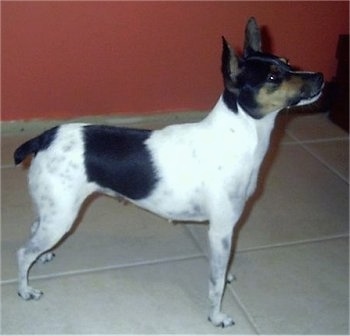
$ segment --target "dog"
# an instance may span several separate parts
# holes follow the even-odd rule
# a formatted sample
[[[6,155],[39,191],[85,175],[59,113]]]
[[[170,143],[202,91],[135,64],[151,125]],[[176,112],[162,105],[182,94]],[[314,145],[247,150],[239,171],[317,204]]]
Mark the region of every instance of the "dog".
[[[224,85],[223,93],[210,113],[198,123],[172,125],[159,130],[146,130],[80,123],[65,124],[53,128],[21,145],[14,153],[14,161],[17,166],[28,157],[32,157],[28,175],[28,185],[38,216],[32,227],[32,236],[17,253],[19,271],[18,278],[18,294],[25,300],[41,298],[42,292],[29,286],[28,275],[30,267],[38,259],[49,262],[53,257],[52,248],[69,232],[83,202],[90,194],[98,192],[122,198],[169,220],[184,221],[209,221],[208,239],[210,248],[210,266],[209,289],[210,310],[208,319],[216,326],[227,327],[234,324],[233,319],[220,310],[226,281],[233,278],[227,273],[234,227],[241,215],[247,200],[253,193],[256,187],[259,168],[266,152],[276,116],[283,109],[312,103],[320,97],[324,83],[322,73],[294,71],[284,59],[261,51],[261,33],[256,21],[252,16],[246,24],[243,56],[238,56],[223,36],[222,63],[221,68]]]

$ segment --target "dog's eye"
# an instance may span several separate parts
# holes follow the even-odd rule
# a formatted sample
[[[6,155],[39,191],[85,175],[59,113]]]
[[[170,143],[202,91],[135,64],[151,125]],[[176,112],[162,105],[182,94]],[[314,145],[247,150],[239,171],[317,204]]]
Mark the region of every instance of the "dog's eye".
[[[268,74],[267,79],[270,82],[276,82],[278,79],[279,78],[278,73],[274,72],[272,72]]]

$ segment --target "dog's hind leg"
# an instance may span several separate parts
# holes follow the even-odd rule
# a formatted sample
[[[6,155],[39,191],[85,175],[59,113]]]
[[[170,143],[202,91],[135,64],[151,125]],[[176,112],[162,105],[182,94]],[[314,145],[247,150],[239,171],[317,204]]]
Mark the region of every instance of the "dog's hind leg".
[[[38,258],[57,244],[61,239],[70,229],[76,217],[80,207],[71,206],[70,208],[57,207],[50,213],[44,213],[39,214],[39,220],[34,225],[35,230],[32,236],[26,244],[17,251],[18,271],[18,293],[24,300],[39,299],[42,294],[41,291],[33,288],[28,285],[28,273],[31,266]]]
[[[38,260],[43,263],[46,263],[51,261],[55,257],[55,253],[51,251],[46,253],[45,253],[40,256]],[[39,226],[40,221],[38,219],[32,224],[31,231],[32,236],[35,234]]]
[[[227,274],[228,263],[230,259],[231,251],[233,228],[241,213],[241,209],[235,209],[234,212],[228,201],[221,201],[219,207],[212,213],[210,221],[209,237],[210,255],[210,268],[209,291],[210,308],[209,319],[215,326],[227,327],[234,324],[234,322],[232,318],[221,311],[221,305],[227,278],[231,276]]]

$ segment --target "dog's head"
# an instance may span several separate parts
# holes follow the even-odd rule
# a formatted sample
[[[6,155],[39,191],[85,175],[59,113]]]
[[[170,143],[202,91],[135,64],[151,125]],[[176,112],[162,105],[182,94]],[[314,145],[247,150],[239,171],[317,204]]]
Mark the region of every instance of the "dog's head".
[[[237,111],[237,104],[245,111],[254,118],[259,119],[272,112],[278,111],[291,106],[297,106],[309,104],[317,100],[321,94],[324,83],[322,74],[318,73],[294,71],[285,59],[269,54],[261,52],[261,36],[259,28],[254,18],[250,18],[247,23],[245,34],[244,52],[243,57],[238,57],[223,36],[222,69],[225,88],[223,96],[224,101],[232,110]]]

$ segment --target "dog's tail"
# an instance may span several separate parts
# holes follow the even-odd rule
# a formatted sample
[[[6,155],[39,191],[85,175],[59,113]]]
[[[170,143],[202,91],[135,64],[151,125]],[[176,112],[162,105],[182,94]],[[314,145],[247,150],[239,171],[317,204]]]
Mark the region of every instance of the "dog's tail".
[[[40,151],[48,148],[52,142],[55,138],[57,133],[58,127],[55,127],[30,140],[24,143],[15,150],[14,155],[14,161],[16,165],[20,164],[28,155],[33,154],[34,156]]]

